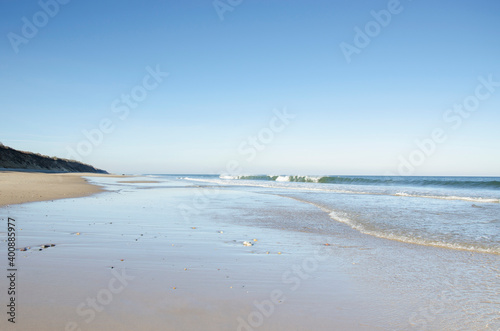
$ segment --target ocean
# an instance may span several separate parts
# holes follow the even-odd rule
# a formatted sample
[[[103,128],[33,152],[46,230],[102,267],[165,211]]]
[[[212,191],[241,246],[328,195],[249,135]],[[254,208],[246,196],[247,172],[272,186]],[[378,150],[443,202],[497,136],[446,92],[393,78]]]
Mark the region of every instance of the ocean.
[[[500,177],[429,177],[349,176],[298,176],[270,175],[246,176],[211,175],[169,175],[170,180],[195,183],[202,193],[195,198],[202,198],[201,208],[212,205],[214,201],[223,200],[218,208],[237,209],[243,215],[230,220],[247,226],[313,234],[317,240],[335,248],[329,261],[351,277],[366,304],[361,304],[356,310],[362,311],[368,329],[449,330],[500,330],[499,298],[500,294]],[[233,194],[248,194],[246,199],[229,199]],[[210,199],[214,192],[225,192],[223,198]],[[325,297],[338,300],[337,294],[326,291]]]
[[[300,176],[256,175],[235,176],[223,175],[181,175],[177,177],[191,181],[212,183],[223,186],[253,187],[254,191],[283,196],[314,205],[328,213],[332,221],[343,223],[364,234],[386,239],[415,244],[485,253],[500,254],[500,177],[452,177],[356,176]]]

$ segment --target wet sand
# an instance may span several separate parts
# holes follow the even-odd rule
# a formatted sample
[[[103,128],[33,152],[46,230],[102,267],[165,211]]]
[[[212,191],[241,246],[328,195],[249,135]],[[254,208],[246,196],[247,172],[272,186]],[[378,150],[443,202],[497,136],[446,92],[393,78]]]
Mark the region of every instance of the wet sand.
[[[159,183],[159,181],[154,181],[142,180],[138,180],[136,181],[118,181],[118,183],[133,184],[135,183],[136,184],[154,183]]]
[[[496,256],[405,244],[363,235],[342,224],[332,223],[328,215],[316,207],[280,196],[256,193],[229,187],[214,191],[214,187],[183,184],[178,181],[151,183],[146,176],[136,178],[147,183],[122,183],[118,178],[88,178],[90,183],[103,185],[104,193],[81,198],[14,205],[0,209],[0,221],[10,217],[16,219],[17,235],[16,266],[18,270],[17,321],[15,326],[0,318],[0,330],[239,330],[330,330],[475,329],[496,330],[495,315],[487,325],[472,315],[468,324],[460,307],[472,304],[467,274],[474,275],[474,290],[482,284],[490,284],[488,295],[480,294],[481,300],[490,300],[494,306],[498,279],[490,279],[497,274],[482,267],[494,264]],[[7,280],[0,281],[0,293],[7,293]],[[7,252],[6,242],[1,240],[0,252]],[[322,225],[332,229],[324,235]],[[0,229],[0,234],[5,237],[7,229]],[[0,304],[6,306],[6,295]],[[245,240],[253,246],[244,245]]]
[[[312,246],[306,242],[307,234],[283,233],[279,230],[256,228],[216,221],[221,212],[232,218],[239,216],[239,210],[220,211],[214,214],[209,210],[184,217],[179,206],[191,203],[193,195],[199,193],[200,187],[163,189],[160,196],[155,190],[130,187],[118,180],[102,178],[97,180],[115,184],[104,186],[106,193],[88,197],[0,207],[0,219],[15,218],[17,226],[17,266],[18,270],[17,319],[15,327],[4,318],[0,319],[0,329],[5,330],[229,330],[326,330],[333,326],[337,329],[366,329],[352,316],[359,304],[359,297],[351,288],[348,278],[333,264],[325,263],[332,250],[320,242]],[[81,179],[77,176],[42,175],[39,180],[42,187],[52,179]],[[337,299],[326,305],[324,300],[317,301],[325,291]],[[0,292],[6,293],[7,282],[1,281]],[[88,183],[77,180],[75,185],[85,188]],[[88,194],[93,191],[84,190],[66,194]],[[235,193],[221,195],[222,202]],[[26,180],[38,177],[22,174]],[[242,245],[247,240],[254,246]],[[2,242],[1,251],[7,252]],[[305,264],[306,274],[301,274]]]

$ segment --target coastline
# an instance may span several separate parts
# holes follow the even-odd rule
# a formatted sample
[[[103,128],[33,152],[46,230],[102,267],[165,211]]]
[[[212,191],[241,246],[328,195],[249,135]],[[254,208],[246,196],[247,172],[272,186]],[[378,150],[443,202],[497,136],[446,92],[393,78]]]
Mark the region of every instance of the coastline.
[[[0,207],[17,204],[42,201],[88,196],[105,191],[99,186],[91,184],[83,177],[128,177],[114,175],[90,173],[55,173],[39,172],[17,171],[8,171],[2,170],[0,173]]]
[[[184,330],[314,330],[475,329],[496,330],[499,321],[495,318],[498,256],[391,241],[363,234],[340,222],[333,222],[328,213],[314,205],[272,192],[239,186],[202,186],[173,177],[153,177],[135,176],[133,181],[122,181],[120,176],[100,175],[86,183],[83,174],[57,174],[83,180],[83,185],[98,184],[103,193],[95,196],[4,207],[2,218],[13,217],[16,225],[16,265],[19,269],[19,292],[16,296],[17,326],[27,330]],[[0,282],[0,293],[7,293],[8,282]],[[0,329],[7,329],[7,320],[1,319]],[[465,314],[461,307],[467,305],[473,310]],[[200,204],[200,196],[206,196],[205,204]]]
[[[178,206],[190,202],[194,193],[203,189],[188,185],[165,186],[168,182],[152,183],[139,177],[134,183],[122,183],[118,180],[96,179],[106,193],[91,197],[13,206],[8,211],[18,226],[16,265],[23,272],[19,274],[19,292],[16,296],[16,307],[24,313],[16,317],[16,326],[29,330],[148,330],[253,330],[308,329],[325,330],[333,326],[337,329],[369,330],[357,321],[356,317],[360,310],[369,315],[347,274],[340,270],[338,263],[327,262],[333,257],[331,250],[309,234],[283,231],[279,229],[255,228],[223,219],[217,220],[210,207],[200,214],[185,217]],[[221,197],[212,201],[214,207],[226,205],[227,200],[241,202],[252,210],[249,220],[267,216],[266,211],[254,207],[254,193],[231,191],[221,192]],[[222,212],[232,220],[240,214],[239,209]],[[272,201],[282,201],[288,206],[297,204],[276,196]],[[6,282],[0,282],[0,292],[7,293]],[[0,330],[10,326],[5,319],[1,319]],[[303,205],[304,212],[314,210],[313,206]],[[252,241],[252,247],[243,245],[243,241]],[[46,249],[44,244],[54,245]],[[311,302],[311,296],[319,299]],[[159,187],[150,190],[150,185]]]

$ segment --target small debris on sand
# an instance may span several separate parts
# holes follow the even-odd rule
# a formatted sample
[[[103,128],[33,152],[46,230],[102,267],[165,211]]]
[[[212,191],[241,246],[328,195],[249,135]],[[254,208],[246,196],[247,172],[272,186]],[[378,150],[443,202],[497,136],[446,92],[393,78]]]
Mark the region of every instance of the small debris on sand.
[[[243,243],[244,246],[253,246],[253,244],[251,242],[245,241]]]
[[[40,249],[39,250],[45,249],[48,248],[57,246],[54,244],[42,244],[44,245],[40,245]],[[29,245],[28,247],[25,247],[19,250],[24,251],[25,251],[30,249]]]

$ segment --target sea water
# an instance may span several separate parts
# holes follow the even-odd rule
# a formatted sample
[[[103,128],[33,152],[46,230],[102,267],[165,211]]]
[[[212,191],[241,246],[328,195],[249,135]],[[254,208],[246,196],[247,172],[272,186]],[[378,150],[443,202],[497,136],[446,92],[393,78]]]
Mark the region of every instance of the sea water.
[[[284,213],[273,209],[272,204],[265,207],[269,217],[268,221],[248,224],[297,231],[318,233],[319,238],[327,238],[336,249],[337,263],[357,281],[371,307],[363,307],[381,320],[369,322],[372,327],[424,330],[500,330],[500,277],[500,177],[389,177],[367,176],[284,176],[270,175],[248,176],[181,175],[176,179],[205,185],[210,184],[221,189],[251,192],[261,196],[274,196],[313,206],[328,216],[329,222],[318,216],[302,214],[299,221],[290,217],[289,221],[272,222]],[[263,208],[262,200],[258,204]]]
[[[408,177],[374,176],[285,176],[269,175],[247,176],[199,176],[179,176],[187,180],[212,182],[221,185],[232,185],[258,187],[264,192],[285,196],[307,203],[311,203],[328,212],[332,220],[346,224],[362,233],[382,238],[416,244],[496,254],[500,254],[500,177]]]

